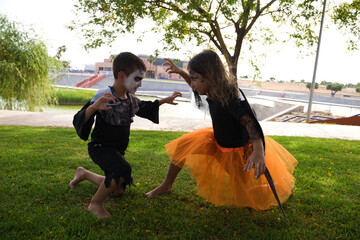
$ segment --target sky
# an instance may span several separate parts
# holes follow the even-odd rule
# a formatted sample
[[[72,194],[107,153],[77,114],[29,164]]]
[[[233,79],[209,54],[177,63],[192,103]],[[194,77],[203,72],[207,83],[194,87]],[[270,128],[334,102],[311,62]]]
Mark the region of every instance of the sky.
[[[71,21],[75,19],[73,0],[0,0],[0,14],[6,15],[10,20],[19,22],[27,26],[31,26],[47,45],[50,56],[54,56],[59,46],[66,45],[67,51],[62,55],[62,60],[70,61],[71,68],[83,69],[85,65],[95,64],[95,62],[101,62],[110,55],[119,53],[123,51],[129,51],[135,54],[154,54],[155,49],[161,49],[162,45],[160,41],[160,37],[154,33],[148,32],[143,38],[143,42],[137,42],[137,39],[141,32],[147,28],[148,24],[144,23],[136,25],[136,34],[133,35],[119,36],[117,41],[113,47],[102,47],[88,52],[83,49],[82,45],[85,41],[75,32],[70,31],[66,26],[70,25]],[[316,75],[316,82],[320,83],[322,81],[345,83],[360,83],[360,51],[347,52],[346,48],[345,39],[339,32],[333,30],[325,29],[323,31]],[[262,64],[261,69],[263,81],[272,77],[276,80],[290,81],[290,80],[311,82],[313,78],[315,58],[315,54],[307,57],[301,57],[297,48],[290,44],[283,46],[277,45],[272,50],[267,52],[266,58],[261,59]],[[194,54],[200,52],[203,48],[188,45],[182,47],[180,52],[169,52],[163,57],[176,58],[184,60],[188,60],[190,50]],[[251,75],[253,74],[252,68],[242,62],[239,68],[238,76]]]

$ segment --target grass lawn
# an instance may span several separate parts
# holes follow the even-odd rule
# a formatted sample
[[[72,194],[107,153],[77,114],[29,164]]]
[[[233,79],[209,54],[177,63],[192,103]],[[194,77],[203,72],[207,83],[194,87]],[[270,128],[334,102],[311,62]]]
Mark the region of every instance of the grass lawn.
[[[184,134],[179,132],[132,131],[126,158],[132,165],[136,187],[128,188],[121,198],[109,198],[106,203],[106,207],[113,216],[102,221],[87,211],[87,207],[97,187],[88,182],[82,182],[75,190],[70,190],[68,183],[73,177],[77,167],[82,166],[100,174],[101,170],[88,157],[86,142],[79,140],[73,128],[14,127],[8,126],[0,126],[0,194],[1,198],[0,211],[0,239],[192,239],[360,239],[360,233],[360,141],[295,137],[273,137],[293,154],[299,162],[295,170],[296,183],[294,193],[283,205],[289,221],[285,220],[279,208],[275,207],[265,211],[256,211],[246,208],[240,209],[224,207],[215,207],[197,195],[194,182],[185,171],[181,172],[174,186],[173,193],[146,200],[143,194],[158,185],[165,176],[169,161],[162,145]]]

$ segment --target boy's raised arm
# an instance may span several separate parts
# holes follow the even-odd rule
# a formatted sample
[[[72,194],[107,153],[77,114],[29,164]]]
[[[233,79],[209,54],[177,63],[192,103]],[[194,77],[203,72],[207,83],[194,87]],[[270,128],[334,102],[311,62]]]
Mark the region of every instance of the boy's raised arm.
[[[94,113],[99,110],[109,110],[112,108],[108,106],[106,106],[106,103],[111,102],[115,102],[115,96],[108,92],[105,93],[91,105],[86,109],[83,121],[83,124],[86,124],[87,122]]]
[[[182,95],[182,93],[177,91],[175,91],[172,95],[165,98],[159,100],[159,106],[165,103],[172,104],[172,105],[176,105],[178,104],[174,102],[175,98],[177,97],[181,97]]]

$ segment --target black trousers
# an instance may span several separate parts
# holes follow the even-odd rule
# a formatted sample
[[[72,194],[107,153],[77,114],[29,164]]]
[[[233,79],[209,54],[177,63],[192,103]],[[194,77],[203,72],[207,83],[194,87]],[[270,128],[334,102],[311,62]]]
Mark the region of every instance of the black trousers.
[[[95,164],[99,165],[104,172],[105,176],[105,186],[108,188],[110,185],[112,179],[114,179],[117,185],[119,185],[120,178],[124,178],[123,188],[125,191],[126,185],[134,184],[131,175],[132,170],[130,164],[126,161],[124,157],[124,153],[119,151],[113,147],[105,146],[101,144],[95,144],[90,142],[88,145],[88,151],[91,158]]]

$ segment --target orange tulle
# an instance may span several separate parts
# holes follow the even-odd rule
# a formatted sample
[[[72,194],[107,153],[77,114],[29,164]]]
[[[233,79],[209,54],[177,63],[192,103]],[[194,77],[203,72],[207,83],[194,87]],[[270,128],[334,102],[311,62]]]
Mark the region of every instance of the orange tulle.
[[[206,128],[188,133],[173,141],[165,145],[166,150],[175,165],[189,170],[191,176],[195,178],[199,195],[218,206],[250,207],[259,210],[267,209],[277,204],[276,200],[264,175],[262,175],[257,181],[254,177],[253,168],[250,173],[243,171],[247,159],[251,153],[251,143],[245,147],[233,148],[224,148],[218,145],[214,137],[213,128]],[[277,192],[281,202],[285,202],[292,193],[295,179],[292,175],[294,169],[297,164],[297,160],[284,148],[274,140],[265,136],[265,157],[266,165],[274,181]]]

